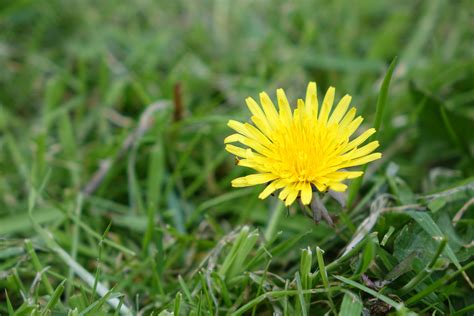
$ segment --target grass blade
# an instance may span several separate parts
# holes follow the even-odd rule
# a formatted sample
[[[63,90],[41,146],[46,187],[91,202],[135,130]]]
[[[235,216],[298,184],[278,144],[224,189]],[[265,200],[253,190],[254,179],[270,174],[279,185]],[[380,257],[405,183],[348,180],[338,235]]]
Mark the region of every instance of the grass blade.
[[[5,296],[7,304],[7,308],[8,310],[9,316],[14,316],[15,312],[14,313],[13,307],[9,298],[9,296],[7,291],[5,288]]]
[[[36,231],[50,249],[56,253],[60,259],[64,261],[74,272],[79,277],[90,287],[94,287],[95,280],[94,276],[90,273],[75,260],[62,248],[54,241],[48,232],[47,232],[34,221],[33,217],[30,218]],[[97,292],[102,298],[108,295],[109,291],[106,286],[99,282],[96,284]],[[116,298],[111,298],[107,300],[108,304],[115,308],[117,308],[119,304],[119,300]],[[30,203],[29,212],[31,216],[34,206],[34,198],[34,194],[30,194]],[[130,314],[130,310],[126,305],[122,305],[120,310],[122,314],[126,315]]]
[[[298,300],[301,310],[301,312],[303,316],[307,316],[307,305],[305,301],[304,293],[303,295],[303,290],[300,277],[299,272],[296,272],[295,278],[296,280],[298,295]]]
[[[266,230],[265,233],[265,238],[267,241],[272,239],[273,237],[276,233],[280,222],[284,215],[284,205],[282,202],[278,201],[277,200],[276,204],[273,208],[272,214]]]
[[[317,247],[316,248],[316,252],[319,269],[322,281],[325,289],[326,289],[326,293],[328,297],[330,307],[335,313],[335,306],[332,299],[331,291],[329,291],[330,286],[326,267],[323,256],[324,252],[321,248]]]
[[[377,102],[374,126],[377,132],[380,132],[381,127],[383,120],[383,118],[387,105],[388,94],[391,80],[393,73],[397,65],[398,57],[395,57],[392,61],[390,65],[384,78],[378,98]],[[355,198],[357,193],[361,187],[364,175],[360,177],[355,179],[350,186],[347,204],[347,208],[350,209],[353,204]],[[368,165],[364,165],[363,170],[365,174]]]
[[[474,261],[468,264],[457,271],[453,273],[448,273],[443,276],[427,287],[413,296],[406,300],[406,305],[408,306],[420,300],[439,288],[445,286],[448,281],[457,276],[457,275],[474,267]]]
[[[273,299],[280,298],[290,296],[304,295],[309,294],[317,294],[326,293],[329,289],[329,291],[333,291],[340,290],[340,287],[332,287],[328,289],[324,289],[298,290],[279,290],[265,293],[258,296],[239,308],[239,309],[231,314],[233,316],[237,316],[241,315],[252,308],[256,305],[268,298],[275,298]]]
[[[357,316],[361,315],[362,311],[363,305],[359,296],[349,291],[346,291],[344,296],[343,299],[339,313],[339,316]]]
[[[53,295],[54,291],[52,286],[49,280],[45,274],[45,272],[33,247],[31,240],[26,239],[24,243],[27,251],[32,261],[34,267],[37,273],[41,273],[41,279],[47,291],[50,295]]]
[[[179,316],[181,304],[182,296],[181,292],[178,292],[176,295],[175,299],[174,308],[174,314],[172,315]]]
[[[395,301],[388,297],[369,288],[359,283],[341,276],[333,276],[337,279],[347,284],[359,289],[388,304],[395,308],[396,310],[400,310],[403,306],[403,305],[404,304],[395,302]]]
[[[64,290],[64,285],[66,281],[67,280],[63,280],[58,286],[55,290],[47,304],[45,308],[41,314],[41,316],[46,315],[57,305]]]

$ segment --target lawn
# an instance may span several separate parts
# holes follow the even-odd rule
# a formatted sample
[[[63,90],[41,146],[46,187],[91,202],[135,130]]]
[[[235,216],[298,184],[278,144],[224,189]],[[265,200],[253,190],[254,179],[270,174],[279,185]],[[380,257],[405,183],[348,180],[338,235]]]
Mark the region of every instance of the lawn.
[[[472,315],[474,311],[474,29],[472,1],[316,1],[144,0],[122,1],[7,0],[0,2],[0,315],[440,315]],[[327,194],[320,194],[334,224],[316,220],[296,202],[287,208],[276,195],[259,200],[264,184],[242,188],[231,187],[231,180],[253,173],[225,150],[224,139],[233,133],[227,121],[252,122],[245,101],[249,96],[257,100],[264,90],[276,104],[276,90],[283,87],[293,110],[311,81],[317,82],[320,103],[329,87],[334,86],[336,103],[347,93],[364,120],[355,135],[376,126],[381,159],[368,163],[363,177],[348,181],[347,202],[343,207]]]

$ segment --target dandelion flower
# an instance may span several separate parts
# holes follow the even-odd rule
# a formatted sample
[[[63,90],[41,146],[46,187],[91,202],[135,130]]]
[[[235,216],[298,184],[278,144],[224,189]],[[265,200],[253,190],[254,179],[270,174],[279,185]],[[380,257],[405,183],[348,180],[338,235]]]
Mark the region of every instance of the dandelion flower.
[[[283,89],[277,89],[278,112],[268,95],[264,92],[260,93],[260,105],[250,97],[246,99],[247,106],[252,114],[251,118],[252,124],[230,120],[227,125],[237,132],[225,138],[226,150],[236,156],[238,165],[254,169],[256,173],[232,180],[232,187],[244,187],[267,183],[266,188],[260,193],[259,198],[264,199],[279,189],[279,197],[288,207],[299,197],[304,206],[311,203],[314,188],[322,192],[329,190],[343,193],[348,187],[342,181],[360,177],[363,171],[346,170],[346,168],[359,166],[380,158],[382,154],[373,152],[379,145],[378,141],[373,141],[365,145],[361,146],[375,132],[375,128],[370,128],[351,141],[351,137],[363,121],[361,116],[356,117],[356,108],[348,109],[352,97],[346,94],[332,110],[336,88],[329,87],[320,107],[318,103],[316,83],[310,82],[307,88],[305,100],[299,99],[296,108],[292,111]],[[231,143],[241,143],[246,148],[238,147]]]

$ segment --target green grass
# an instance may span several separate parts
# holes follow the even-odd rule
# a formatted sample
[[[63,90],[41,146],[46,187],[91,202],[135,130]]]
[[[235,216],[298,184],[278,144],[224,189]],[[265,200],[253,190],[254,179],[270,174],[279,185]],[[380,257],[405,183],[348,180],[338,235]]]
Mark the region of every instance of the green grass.
[[[403,1],[399,2],[363,1],[250,1],[37,1],[4,1],[0,5],[0,315],[326,315],[396,314],[403,315],[467,315],[473,312],[474,250],[474,146],[472,129],[474,125],[474,48],[472,44],[472,4],[468,1]],[[244,99],[265,90],[274,98],[276,88],[284,87],[292,105],[303,94],[308,81],[317,81],[320,92],[333,84],[338,98],[348,92],[365,120],[361,130],[377,124],[383,159],[369,165],[362,181],[351,186],[351,204],[345,210],[330,200],[325,204],[335,219],[335,228],[313,222],[296,206],[287,210],[273,196],[262,202],[256,197],[263,188],[231,189],[230,180],[248,171],[234,166],[234,158],[224,151],[223,138],[231,133],[226,124],[229,119],[248,120]],[[399,57],[390,82],[384,79],[395,56]]]

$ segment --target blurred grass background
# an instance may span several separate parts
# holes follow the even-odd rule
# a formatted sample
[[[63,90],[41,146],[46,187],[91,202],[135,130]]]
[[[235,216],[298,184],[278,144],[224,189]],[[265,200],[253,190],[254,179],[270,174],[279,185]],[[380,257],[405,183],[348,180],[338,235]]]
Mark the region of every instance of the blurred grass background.
[[[473,156],[474,88],[473,2],[469,1],[316,1],[100,1],[21,1],[0,2],[0,284],[0,313],[35,314],[52,310],[58,313],[81,314],[135,313],[228,314],[234,313],[319,315],[326,312],[358,316],[364,308],[371,313],[406,312],[453,314],[473,312],[470,280],[474,233],[472,211],[474,160]],[[338,98],[348,92],[365,120],[362,130],[372,125],[381,83],[388,65],[396,55],[399,59],[391,84],[381,131],[377,134],[384,157],[381,163],[372,164],[354,206],[346,211],[328,201],[331,212],[338,218],[336,229],[310,221],[295,207],[286,213],[275,199],[259,200],[256,195],[263,188],[231,189],[230,180],[245,173],[223,149],[223,138],[231,132],[226,125],[228,119],[248,120],[244,99],[265,90],[273,97],[276,88],[284,87],[292,104],[304,93],[308,81],[317,81],[320,94],[333,84]],[[341,259],[342,250],[356,235],[362,238],[358,250]]]

